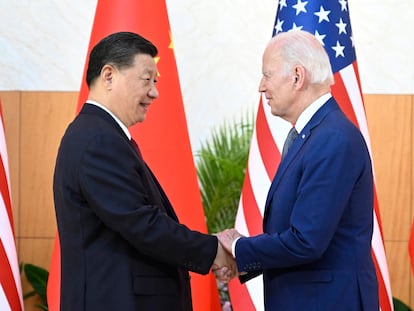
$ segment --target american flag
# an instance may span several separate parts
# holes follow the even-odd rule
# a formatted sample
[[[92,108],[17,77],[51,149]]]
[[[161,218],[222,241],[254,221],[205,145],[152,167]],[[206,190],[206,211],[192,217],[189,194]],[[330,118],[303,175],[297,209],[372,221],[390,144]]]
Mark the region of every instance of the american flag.
[[[14,237],[11,197],[7,151],[4,131],[2,110],[0,101],[0,193],[1,191],[0,200],[0,310],[5,311],[18,311],[23,310],[23,302],[19,268]]]
[[[325,48],[329,56],[334,74],[335,84],[332,88],[332,93],[350,120],[359,127],[371,152],[370,142],[357,64],[353,35],[351,27],[348,4],[346,0],[311,0],[307,1],[297,0],[279,0],[273,31],[273,36],[279,33],[300,29],[314,34]],[[235,227],[244,235],[249,236],[260,234],[262,230],[262,217],[267,193],[280,161],[280,152],[291,125],[279,118],[272,116],[267,106],[263,104],[264,98],[260,99],[255,128],[252,139],[244,184],[237,214]],[[381,224],[377,199],[375,193],[374,220],[374,229],[372,241],[372,254],[376,268],[379,286],[380,309],[384,311],[393,310],[392,297],[381,228]],[[253,310],[263,310],[263,291],[262,278],[258,277],[240,286],[237,280],[230,283],[230,292],[234,311]]]

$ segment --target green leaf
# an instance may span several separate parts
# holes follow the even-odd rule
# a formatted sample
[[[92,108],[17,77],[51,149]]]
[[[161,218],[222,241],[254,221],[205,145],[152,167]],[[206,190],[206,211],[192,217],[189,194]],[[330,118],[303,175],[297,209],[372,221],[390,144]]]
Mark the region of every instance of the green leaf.
[[[23,269],[27,279],[29,283],[30,283],[34,290],[40,297],[42,301],[46,306],[47,304],[46,291],[49,272],[46,270],[40,267],[30,264],[24,264]]]
[[[196,154],[197,174],[200,184],[204,210],[207,220],[207,225],[209,233],[215,233],[234,226],[235,217],[236,215],[244,178],[250,144],[251,138],[253,131],[253,113],[230,124],[226,123],[217,130],[213,130],[210,139],[201,144],[201,150]]]
[[[47,311],[48,311],[48,306],[46,305],[40,304],[36,304],[36,308],[37,307],[42,310]]]
[[[29,292],[24,294],[23,297],[23,299],[26,299],[36,295],[37,294],[36,291],[33,290]]]
[[[412,311],[412,309],[407,305],[399,299],[395,297],[393,297],[393,301],[394,311]]]

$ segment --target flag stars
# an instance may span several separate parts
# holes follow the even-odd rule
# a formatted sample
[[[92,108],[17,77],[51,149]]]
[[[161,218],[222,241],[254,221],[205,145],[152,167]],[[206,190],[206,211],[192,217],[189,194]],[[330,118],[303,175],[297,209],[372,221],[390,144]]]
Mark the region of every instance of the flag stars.
[[[338,2],[340,3],[341,7],[341,11],[347,11],[347,1],[345,0],[339,0]]]
[[[298,30],[302,30],[303,26],[297,26],[296,23],[293,23],[292,28],[291,27],[290,31]]]
[[[282,21],[279,19],[277,19],[277,20],[274,30],[275,28],[276,33],[282,32],[283,31],[282,26],[284,22],[282,19]]]
[[[323,41],[326,36],[327,35],[319,34],[318,30],[316,30],[314,36],[315,34],[315,36],[321,44],[322,46],[326,46],[325,45]]]
[[[307,5],[308,1],[301,2],[301,0],[298,0],[296,4],[292,6],[295,10],[296,8],[296,16],[300,14],[301,12],[306,13],[307,13],[305,6]]]
[[[276,0],[277,5],[279,6],[273,26],[273,34],[278,34],[284,32],[300,30],[306,30],[313,34],[328,53],[330,58],[333,70],[339,70],[349,65],[356,57],[354,48],[355,38],[352,38],[352,31],[348,13],[349,0],[343,0],[320,1],[302,0]]]
[[[335,57],[337,58],[339,56],[345,57],[344,52],[344,50],[345,46],[341,46],[338,40],[336,43],[336,46],[333,46],[332,48],[336,53]]]
[[[344,33],[344,34],[348,33],[346,32],[346,28],[347,24],[343,22],[342,18],[341,17],[339,23],[334,24],[337,26],[339,31],[338,34]]]
[[[324,6],[320,6],[320,11],[318,12],[316,12],[313,14],[319,17],[319,19],[318,23],[322,23],[320,22],[325,21],[329,22],[330,21],[328,15],[329,15],[331,11],[324,11],[326,10],[322,7]]]
[[[286,0],[280,0],[279,3],[279,4],[280,9],[278,10],[282,11],[283,7],[287,7]]]

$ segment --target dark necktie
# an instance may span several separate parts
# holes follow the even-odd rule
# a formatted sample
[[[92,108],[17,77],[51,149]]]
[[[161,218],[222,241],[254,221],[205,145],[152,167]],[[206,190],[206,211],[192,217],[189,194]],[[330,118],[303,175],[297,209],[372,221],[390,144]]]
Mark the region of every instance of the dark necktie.
[[[285,157],[288,152],[289,149],[296,138],[298,134],[295,128],[296,127],[292,127],[290,131],[289,132],[283,147],[282,154],[282,159]]]
[[[142,159],[142,155],[140,150],[136,142],[133,138],[131,138],[131,142],[134,148],[137,152],[140,158]]]

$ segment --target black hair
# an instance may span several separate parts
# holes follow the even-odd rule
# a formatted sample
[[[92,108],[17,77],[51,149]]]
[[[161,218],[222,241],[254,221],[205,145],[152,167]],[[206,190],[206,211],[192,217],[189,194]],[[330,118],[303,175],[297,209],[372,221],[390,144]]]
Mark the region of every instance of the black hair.
[[[129,32],[117,32],[106,37],[94,46],[89,57],[88,67],[86,77],[86,82],[89,88],[92,83],[100,74],[102,69],[105,65],[110,64],[120,69],[132,66],[136,55],[139,54],[147,54],[153,57],[157,55],[158,51],[155,45],[153,45],[150,41],[135,33]]]

